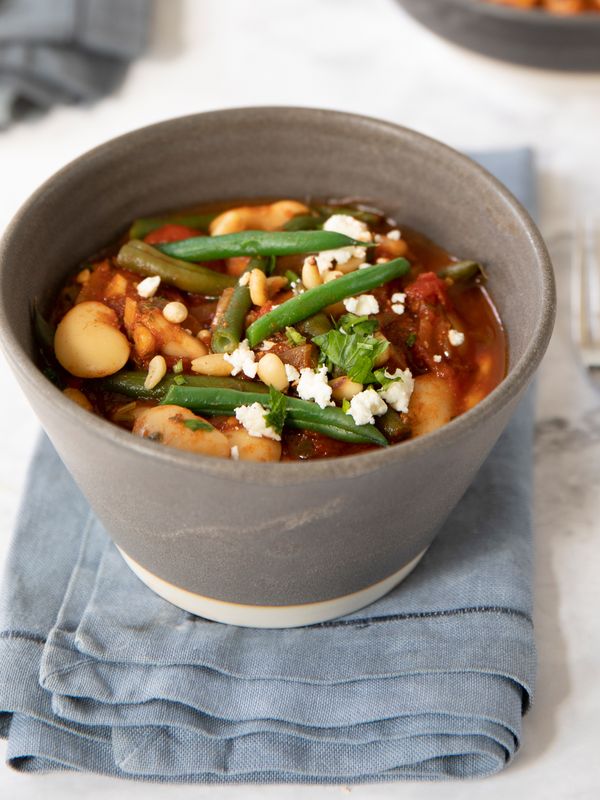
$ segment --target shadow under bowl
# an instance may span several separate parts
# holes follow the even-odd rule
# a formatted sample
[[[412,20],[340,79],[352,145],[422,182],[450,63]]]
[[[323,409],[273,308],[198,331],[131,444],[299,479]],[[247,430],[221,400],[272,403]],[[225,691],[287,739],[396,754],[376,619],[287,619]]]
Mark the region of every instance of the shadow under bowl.
[[[239,624],[284,626],[331,617],[358,608],[391,588],[416,562],[471,481],[509,419],[546,349],[554,318],[554,283],[546,247],[527,213],[498,181],[466,157],[413,131],[373,119],[329,111],[287,108],[247,108],[204,113],[150,126],[106,143],[72,162],[43,185],[19,211],[6,233],[0,250],[0,323],[3,345],[16,376],[55,447],[107,530],[143,579],[180,606],[189,594],[214,606],[193,605],[194,612]],[[507,378],[482,403],[435,433],[395,446],[345,458],[304,463],[266,464],[213,459],[171,449],[138,437],[79,408],[56,389],[37,368],[29,314],[35,298],[46,310],[71,269],[115,238],[133,218],[214,199],[263,196],[288,197],[358,196],[369,198],[403,223],[422,231],[454,253],[480,260],[488,266],[490,292],[503,319],[509,340],[510,360]],[[296,609],[291,616],[270,613],[281,607]]]

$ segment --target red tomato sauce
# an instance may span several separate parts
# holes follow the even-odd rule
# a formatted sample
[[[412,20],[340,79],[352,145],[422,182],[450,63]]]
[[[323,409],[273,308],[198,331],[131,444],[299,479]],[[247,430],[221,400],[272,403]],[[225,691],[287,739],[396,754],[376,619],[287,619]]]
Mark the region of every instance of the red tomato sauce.
[[[410,274],[371,291],[380,304],[376,316],[380,331],[391,343],[386,370],[409,369],[417,383],[423,378],[444,386],[445,422],[475,406],[503,380],[507,365],[507,341],[502,325],[482,278],[463,282],[439,276],[440,271],[457,260],[422,234],[402,228],[402,238],[384,236],[397,226],[383,216],[370,230],[382,238],[372,252],[373,261],[404,256],[410,261]],[[136,323],[152,314],[162,321],[161,311],[168,302],[181,301],[189,312],[181,328],[187,336],[209,343],[218,300],[184,292],[162,282],[157,296],[143,300],[136,290],[141,276],[118,266],[114,258],[125,237],[96,258],[91,258],[65,286],[56,300],[51,321],[56,325],[73,305],[89,300],[104,303],[116,313],[121,329],[133,343],[128,368],[146,372],[153,354],[164,351],[168,370],[192,375],[191,358],[168,355],[161,326],[150,327],[152,347],[146,347]],[[139,410],[156,404],[156,400],[133,400],[129,397],[102,389],[101,384],[65,373],[61,376],[68,387],[82,391],[95,412],[124,427],[131,428]],[[372,449],[373,445],[355,444],[335,440],[320,433],[283,428],[281,460],[303,460],[350,455]],[[293,348],[283,331],[270,336],[271,351],[298,368],[317,366],[319,350],[311,341]],[[185,225],[164,223],[143,237],[146,243],[155,245],[207,234]],[[402,428],[392,443],[434,429],[421,426],[412,408],[400,415]],[[261,307],[254,307],[247,315],[247,325],[293,295],[288,287],[283,287]],[[246,258],[204,263],[215,271],[239,275],[245,267]],[[300,272],[304,256],[279,257],[273,275],[288,275],[290,270]],[[211,422],[219,431],[239,427],[234,417],[212,417]],[[415,409],[427,403],[426,381],[422,381],[422,398],[415,400]],[[233,203],[202,207],[201,212],[232,208]],[[334,318],[346,312],[343,308],[328,309]],[[457,334],[462,343],[450,343]]]

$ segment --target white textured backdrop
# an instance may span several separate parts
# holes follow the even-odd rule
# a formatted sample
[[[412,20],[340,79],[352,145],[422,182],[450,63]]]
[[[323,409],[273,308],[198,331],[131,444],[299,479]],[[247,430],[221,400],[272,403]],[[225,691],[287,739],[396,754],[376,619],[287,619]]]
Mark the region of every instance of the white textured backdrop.
[[[0,135],[0,227],[4,227],[14,212],[40,182],[77,155],[115,135],[169,117],[222,107],[263,104],[321,106],[377,116],[407,125],[463,149],[531,144],[539,156],[542,227],[555,257],[562,306],[557,333],[541,373],[536,456],[537,622],[540,670],[536,705],[526,720],[524,751],[505,773],[480,783],[435,785],[399,784],[359,787],[295,787],[247,788],[157,787],[83,775],[19,776],[0,764],[0,797],[9,800],[84,798],[224,798],[326,798],[349,794],[356,798],[445,798],[505,800],[509,796],[534,800],[592,800],[599,792],[600,642],[598,573],[600,566],[600,396],[580,373],[567,334],[566,283],[573,219],[589,210],[600,216],[600,75],[572,75],[535,71],[486,60],[442,42],[410,20],[392,0],[158,0],[151,51],[131,69],[120,91],[90,108],[61,108],[34,122],[17,125]],[[38,425],[0,355],[0,561],[4,558],[28,461]]]

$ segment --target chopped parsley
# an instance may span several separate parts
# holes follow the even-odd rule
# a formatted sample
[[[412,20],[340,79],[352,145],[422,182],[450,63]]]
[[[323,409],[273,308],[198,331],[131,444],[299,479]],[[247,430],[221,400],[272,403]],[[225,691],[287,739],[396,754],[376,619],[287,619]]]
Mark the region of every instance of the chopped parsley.
[[[285,330],[286,336],[289,343],[293,346],[297,346],[302,345],[306,343],[306,338],[301,334],[294,328],[288,325]]]
[[[198,419],[187,419],[182,422],[186,427],[193,431],[210,431],[214,430],[213,426],[206,422],[202,420]]]
[[[410,348],[412,348],[416,342],[417,336],[415,332],[411,332],[407,337],[405,341],[407,346]]]
[[[269,410],[264,416],[266,425],[274,430],[277,434],[281,434],[287,413],[287,403],[285,395],[277,390],[272,386],[269,387]]]
[[[334,367],[354,381],[365,384],[374,382],[373,368],[379,356],[384,352],[388,345],[386,341],[376,338],[373,334],[378,327],[377,321],[364,316],[346,314],[340,318],[337,324],[337,328],[313,338],[313,342],[320,348],[320,362],[326,365],[329,372],[333,372]]]

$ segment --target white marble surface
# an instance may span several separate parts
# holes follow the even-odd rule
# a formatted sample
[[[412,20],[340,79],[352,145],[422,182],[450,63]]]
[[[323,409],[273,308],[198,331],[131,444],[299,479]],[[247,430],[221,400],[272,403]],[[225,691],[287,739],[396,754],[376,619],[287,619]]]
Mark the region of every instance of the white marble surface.
[[[531,800],[588,800],[600,792],[600,681],[599,569],[600,565],[600,395],[581,373],[568,338],[566,304],[569,237],[573,219],[584,208],[600,214],[600,179],[597,156],[600,139],[600,76],[544,73],[492,62],[445,44],[416,25],[390,0],[159,0],[152,50],[132,70],[119,92],[89,109],[61,108],[35,123],[18,125],[0,135],[0,224],[2,228],[20,204],[40,182],[73,157],[112,136],[164,118],[219,107],[254,104],[313,105],[366,113],[403,123],[463,149],[533,144],[539,156],[542,192],[541,225],[556,258],[561,300],[559,325],[541,373],[536,468],[536,621],[540,663],[536,703],[525,722],[525,742],[521,754],[507,771],[486,781],[464,784],[307,788],[297,787],[245,788],[160,787],[84,775],[21,776],[0,764],[0,797],[15,800],[74,798],[197,798],[321,798],[350,794],[356,798],[486,798],[527,797]],[[6,550],[27,463],[38,425],[0,355],[0,561]]]

